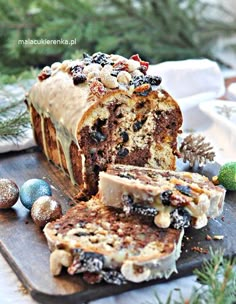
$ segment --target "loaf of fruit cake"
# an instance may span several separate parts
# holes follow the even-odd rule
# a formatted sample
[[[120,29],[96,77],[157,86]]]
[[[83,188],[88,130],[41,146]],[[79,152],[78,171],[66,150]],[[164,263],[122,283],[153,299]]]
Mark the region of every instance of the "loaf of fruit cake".
[[[161,229],[156,227],[151,219],[135,215],[127,217],[122,210],[118,210],[114,208],[105,206],[98,198],[94,197],[86,202],[82,201],[73,207],[61,218],[46,225],[44,231],[51,252],[50,259],[50,267],[52,275],[59,275],[63,267],[67,268],[67,272],[71,275],[82,273],[85,280],[90,283],[97,283],[104,279],[107,283],[119,284],[123,284],[129,281],[137,283],[163,277],[167,278],[174,272],[176,272],[176,261],[180,256],[183,231],[170,228],[166,229]]]
[[[123,209],[126,213],[139,214],[153,218],[155,223],[159,227],[166,228],[170,226],[177,229],[187,227],[191,224],[194,228],[201,228],[207,225],[209,218],[214,218],[220,215],[223,210],[225,191],[224,187],[216,186],[206,177],[197,173],[189,172],[179,172],[168,170],[163,170],[124,165],[110,164],[105,172],[100,172],[99,177],[99,195],[104,204],[110,206]]]
[[[97,192],[98,175],[100,171],[106,170],[107,164],[116,163],[167,169],[175,169],[175,160],[177,152],[177,137],[182,124],[182,116],[179,106],[167,92],[160,88],[161,77],[147,75],[148,63],[140,59],[137,54],[128,59],[119,55],[110,55],[102,53],[96,53],[91,56],[85,54],[81,60],[67,60],[61,63],[55,63],[50,67],[45,67],[39,75],[38,80],[33,86],[26,97],[26,102],[30,111],[32,124],[36,141],[42,149],[49,160],[63,169],[70,177],[72,181],[87,190],[90,195]]]

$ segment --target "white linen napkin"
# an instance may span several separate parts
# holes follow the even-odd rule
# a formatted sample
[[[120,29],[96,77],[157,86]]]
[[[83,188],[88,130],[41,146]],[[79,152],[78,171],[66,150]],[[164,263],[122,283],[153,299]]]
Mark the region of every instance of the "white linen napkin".
[[[229,100],[233,100],[236,101],[236,82],[231,83],[228,87],[227,92],[227,97]]]
[[[225,91],[224,81],[223,76],[219,67],[217,63],[208,59],[187,59],[189,60],[171,61],[165,62],[158,64],[154,65],[150,65],[148,72],[149,74],[161,76],[162,78],[162,84],[163,88],[167,90],[172,97],[176,99],[180,102],[184,109],[188,108],[189,103],[188,100],[190,99],[195,101],[203,100],[207,100],[217,98],[223,95]]]

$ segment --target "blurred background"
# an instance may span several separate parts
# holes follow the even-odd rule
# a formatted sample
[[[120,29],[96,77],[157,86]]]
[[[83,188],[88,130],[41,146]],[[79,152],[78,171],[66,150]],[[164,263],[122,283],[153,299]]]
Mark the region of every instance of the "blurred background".
[[[34,71],[54,62],[72,58],[78,58],[85,52],[91,54],[97,51],[109,53],[118,53],[127,57],[138,52],[141,58],[154,64],[170,60],[178,60],[192,58],[207,58],[215,60],[222,66],[236,69],[236,0],[230,0],[221,1],[213,0],[204,1],[198,0],[103,0],[99,1],[95,0],[43,0],[39,1],[27,0],[0,0],[0,83],[7,83],[14,82],[18,77],[25,78],[29,77]],[[59,40],[55,44],[52,40]]]

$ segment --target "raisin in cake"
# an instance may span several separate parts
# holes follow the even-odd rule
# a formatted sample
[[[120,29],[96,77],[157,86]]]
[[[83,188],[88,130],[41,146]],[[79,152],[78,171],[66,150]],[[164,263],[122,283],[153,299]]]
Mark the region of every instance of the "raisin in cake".
[[[87,189],[88,193],[93,194],[97,192],[98,171],[106,170],[107,164],[116,163],[167,169],[175,169],[175,158],[177,146],[176,139],[182,123],[182,116],[179,106],[167,92],[160,88],[161,77],[146,75],[148,63],[141,60],[137,54],[128,59],[118,55],[109,55],[101,53],[97,53],[91,56],[85,54],[83,59],[73,61],[67,60],[61,63],[55,63],[50,67],[45,67],[40,74],[37,81],[31,89],[26,99],[31,116],[32,125],[37,143],[41,147],[48,159],[63,169],[70,177],[73,183],[77,183]]]
[[[192,226],[196,228],[201,228],[207,224],[209,218],[214,218],[220,215],[223,209],[225,193],[225,189],[219,186],[216,186],[206,177],[197,173],[187,172],[177,172],[169,170],[162,170],[123,165],[109,165],[106,172],[100,172],[99,187],[99,196],[106,205],[124,209],[128,213],[142,214],[145,216],[153,217],[156,225],[163,228],[171,226],[175,228],[180,228],[189,226],[191,221]]]
[[[53,275],[59,275],[61,271],[62,265],[66,267],[69,274],[73,275],[79,273],[83,273],[84,279],[91,283],[100,282],[102,279],[109,283],[122,284],[128,281],[137,282],[147,281],[156,278],[169,277],[171,273],[176,272],[176,261],[180,255],[183,230],[170,229],[160,229],[155,226],[150,218],[145,218],[136,215],[127,217],[122,210],[118,210],[114,208],[105,206],[98,198],[93,198],[86,202],[81,202],[72,208],[61,218],[46,225],[44,231],[46,237],[51,251],[50,262],[51,271]]]

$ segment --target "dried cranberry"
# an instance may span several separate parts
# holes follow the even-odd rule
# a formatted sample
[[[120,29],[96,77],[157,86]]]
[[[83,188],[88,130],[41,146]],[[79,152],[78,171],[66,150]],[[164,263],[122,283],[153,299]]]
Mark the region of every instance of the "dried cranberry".
[[[38,76],[38,78],[41,82],[42,81],[50,77],[51,75],[51,69],[49,68],[47,69],[45,69],[40,72]]]
[[[140,59],[139,54],[134,54],[136,55],[133,55],[129,58],[139,62],[141,61],[141,57]]]
[[[141,59],[138,54],[134,54],[136,55],[131,56],[131,60],[132,59],[139,62],[140,64],[140,71],[145,74],[146,74],[147,71],[149,66],[149,62],[141,60]]]

